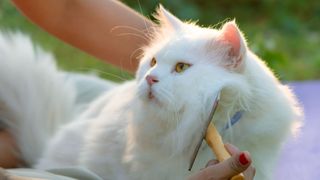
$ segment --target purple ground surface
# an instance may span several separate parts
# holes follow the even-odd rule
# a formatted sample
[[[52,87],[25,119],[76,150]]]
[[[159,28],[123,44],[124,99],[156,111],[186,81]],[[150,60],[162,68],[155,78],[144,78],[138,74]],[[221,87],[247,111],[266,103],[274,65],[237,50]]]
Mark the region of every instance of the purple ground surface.
[[[293,90],[297,96],[304,109],[305,116],[304,125],[301,129],[300,135],[296,138],[292,138],[286,143],[284,148],[281,154],[281,157],[277,165],[276,171],[274,177],[275,180],[320,180],[320,81],[308,81],[306,82],[299,82],[289,83]]]

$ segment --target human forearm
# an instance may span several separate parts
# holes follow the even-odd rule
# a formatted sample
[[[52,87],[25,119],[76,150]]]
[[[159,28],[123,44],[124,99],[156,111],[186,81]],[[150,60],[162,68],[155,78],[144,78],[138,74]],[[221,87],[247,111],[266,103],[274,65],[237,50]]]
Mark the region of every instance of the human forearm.
[[[99,58],[121,67],[130,71],[134,71],[138,63],[135,59],[138,54],[134,51],[149,42],[144,33],[139,33],[154,25],[150,20],[149,20],[117,1],[109,0],[45,0],[12,0],[16,5],[27,17],[47,31],[66,42],[87,52]]]

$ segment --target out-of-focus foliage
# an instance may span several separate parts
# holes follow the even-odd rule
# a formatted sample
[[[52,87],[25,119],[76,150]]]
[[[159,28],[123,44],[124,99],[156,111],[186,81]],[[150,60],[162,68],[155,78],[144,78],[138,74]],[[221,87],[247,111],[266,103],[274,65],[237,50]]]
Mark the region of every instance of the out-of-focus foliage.
[[[282,80],[295,80],[320,79],[320,1],[312,0],[205,0],[164,0],[160,1],[154,0],[125,0],[124,2],[138,11],[151,18],[151,15],[160,2],[165,7],[178,17],[184,20],[198,20],[199,25],[219,27],[226,20],[235,18],[240,27],[246,36],[250,48],[268,64]],[[98,69],[108,74],[103,77],[114,79],[110,74],[126,79],[131,76],[108,65],[105,65],[94,58],[56,40],[30,23],[16,11],[14,7],[6,0],[0,0],[0,27],[7,29],[19,29],[31,35],[34,41],[40,44],[46,49],[53,51],[58,59],[61,66],[69,70],[81,71],[84,69]]]

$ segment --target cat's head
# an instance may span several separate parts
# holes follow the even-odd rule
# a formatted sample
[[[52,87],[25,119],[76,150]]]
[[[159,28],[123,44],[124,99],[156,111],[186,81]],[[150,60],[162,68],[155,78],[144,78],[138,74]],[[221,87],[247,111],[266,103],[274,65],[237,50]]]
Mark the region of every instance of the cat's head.
[[[233,20],[224,24],[221,29],[213,29],[200,27],[192,23],[185,23],[181,21],[162,7],[160,5],[156,17],[160,22],[153,35],[153,39],[148,47],[145,47],[144,52],[136,77],[139,83],[139,95],[143,100],[152,104],[176,111],[181,110],[186,104],[197,106],[197,103],[202,103],[225,85],[229,80],[243,72],[245,67],[245,58],[247,50],[245,39]]]

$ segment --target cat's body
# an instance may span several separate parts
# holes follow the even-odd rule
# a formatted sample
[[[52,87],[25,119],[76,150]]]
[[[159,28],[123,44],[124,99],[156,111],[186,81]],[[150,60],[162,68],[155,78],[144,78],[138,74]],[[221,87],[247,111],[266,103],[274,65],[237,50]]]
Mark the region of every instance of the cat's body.
[[[73,121],[61,128],[53,138],[49,135],[43,137],[37,151],[40,155],[24,153],[29,146],[25,146],[22,142],[33,143],[29,138],[21,138],[26,132],[17,135],[23,155],[30,163],[39,162],[34,166],[41,169],[68,166],[83,166],[89,168],[105,179],[184,179],[190,174],[187,170],[192,153],[198,141],[206,119],[208,117],[214,96],[221,90],[221,101],[213,121],[222,134],[225,142],[230,142],[242,149],[247,150],[251,153],[257,172],[256,180],[272,179],[272,170],[282,143],[290,133],[294,124],[300,117],[295,98],[286,86],[281,85],[264,63],[248,49],[240,32],[233,22],[226,23],[221,31],[201,28],[191,24],[184,24],[162,8],[158,14],[162,27],[149,47],[145,48],[145,52],[136,75],[136,79],[113,88],[101,96],[83,113]],[[65,82],[61,87],[65,93],[50,94],[66,98],[53,104],[59,109],[69,108],[69,114],[63,115],[61,119],[68,119],[76,111],[73,104],[75,92]],[[212,153],[206,146],[200,150],[194,169],[197,170],[213,157]],[[224,129],[232,116],[239,111],[243,112],[241,119],[230,128]],[[29,127],[40,128],[43,122],[35,121],[30,117]],[[0,93],[0,100],[5,104],[16,99],[4,99]],[[22,121],[23,117],[15,116],[13,124]],[[59,83],[63,80],[56,78],[53,82]],[[8,109],[19,110],[13,106],[8,106]],[[45,152],[39,160],[41,151]],[[2,87],[5,81],[0,81]],[[32,88],[39,88],[40,84]],[[54,118],[51,122],[58,122]],[[7,117],[0,113],[2,118]],[[65,100],[70,103],[63,104]],[[64,95],[69,93],[70,97]],[[18,126],[17,131],[22,127]],[[31,62],[35,64],[40,62]]]

